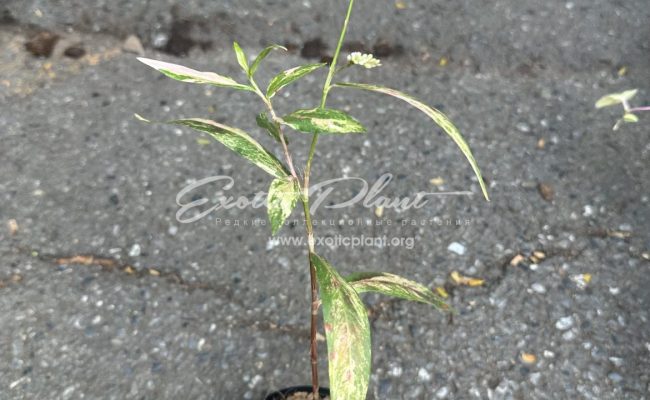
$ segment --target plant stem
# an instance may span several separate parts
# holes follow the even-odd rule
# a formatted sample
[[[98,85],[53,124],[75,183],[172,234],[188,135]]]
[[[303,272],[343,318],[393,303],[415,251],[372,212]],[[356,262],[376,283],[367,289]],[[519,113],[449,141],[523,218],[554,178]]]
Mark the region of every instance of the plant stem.
[[[317,319],[319,304],[319,300],[315,267],[311,259],[311,255],[315,253],[315,244],[313,228],[309,203],[309,190],[311,167],[318,139],[318,134],[314,134],[312,140],[305,170],[302,201],[304,210],[309,252],[308,256],[309,260],[311,289],[311,315],[310,346],[313,400],[319,400],[318,360],[317,347]],[[325,108],[332,80],[337,70],[337,65],[341,49],[346,35],[354,4],[354,0],[349,0],[348,8],[334,56],[323,89],[320,107]]]
[[[281,144],[283,149],[284,155],[290,170],[291,175],[292,175],[300,187],[300,181],[297,174],[293,164],[292,158],[285,140],[284,135],[282,129],[282,125],[279,124],[279,136]],[[262,92],[257,84],[252,77],[249,78],[250,82],[256,93],[263,101],[267,107],[271,115],[273,122],[277,123],[278,118],[273,107],[271,100],[266,96]]]
[[[350,0],[349,3],[347,12],[341,31],[339,39],[328,74],[323,89],[320,107],[323,108],[326,106],[327,99],[333,78],[337,70],[337,65],[341,49],[343,45],[349,24],[355,0]],[[305,187],[309,187],[309,178],[311,170],[311,166],[319,136],[318,134],[314,134],[312,140],[306,167],[305,170]]]
[[[641,107],[631,108],[626,111],[630,112],[639,112],[650,111],[650,106],[643,106],[645,107]]]

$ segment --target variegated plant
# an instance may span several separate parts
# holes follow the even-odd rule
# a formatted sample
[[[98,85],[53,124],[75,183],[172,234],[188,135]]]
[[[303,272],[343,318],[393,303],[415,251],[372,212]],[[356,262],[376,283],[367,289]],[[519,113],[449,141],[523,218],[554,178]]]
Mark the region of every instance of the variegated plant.
[[[624,112],[622,117],[618,119],[613,128],[613,130],[618,130],[621,125],[628,123],[635,123],[639,121],[639,119],[636,113],[650,111],[650,106],[640,107],[631,107],[629,103],[632,98],[636,95],[638,91],[637,89],[633,89],[618,93],[613,93],[603,96],[596,102],[595,107],[599,109],[602,108],[621,104]]]
[[[355,0],[350,0],[337,46],[324,85],[319,107],[302,109],[280,116],[274,107],[273,97],[286,86],[321,68],[327,64],[310,64],[283,71],[273,78],[264,92],[255,80],[255,74],[265,58],[274,50],[286,50],[283,46],[273,45],[266,48],[251,62],[240,46],[235,42],[234,50],[238,62],[245,74],[248,82],[240,83],[231,78],[211,72],[201,72],[186,67],[150,59],[138,58],[143,63],[178,81],[210,85],[251,92],[259,97],[267,109],[255,118],[258,125],[280,145],[284,160],[280,161],[275,155],[242,130],[209,120],[196,118],[175,120],[168,123],[183,125],[208,134],[273,177],[267,199],[268,216],[273,235],[281,228],[298,203],[302,203],[306,225],[311,283],[311,358],[313,396],[318,400],[317,317],[319,308],[322,303],[328,354],[330,391],[332,400],[361,400],[366,398],[370,373],[371,345],[368,314],[359,294],[366,292],[375,292],[404,299],[426,303],[442,310],[450,310],[443,300],[426,287],[398,276],[387,273],[363,272],[344,278],[322,257],[316,253],[309,201],[311,168],[320,134],[340,134],[363,133],[367,129],[347,112],[326,107],[329,92],[335,88],[355,89],[389,95],[405,102],[420,110],[444,130],[457,145],[470,164],[477,178],[484,196],[488,199],[487,190],[479,168],[468,145],[452,122],[441,112],[402,92],[381,86],[358,83],[334,83],[333,78],[346,68],[354,66],[373,68],[380,66],[380,61],[368,54],[352,53],[341,66],[338,62]],[[312,140],[303,174],[299,175],[294,165],[285,135],[285,128],[311,135]],[[141,121],[150,122],[137,114]]]

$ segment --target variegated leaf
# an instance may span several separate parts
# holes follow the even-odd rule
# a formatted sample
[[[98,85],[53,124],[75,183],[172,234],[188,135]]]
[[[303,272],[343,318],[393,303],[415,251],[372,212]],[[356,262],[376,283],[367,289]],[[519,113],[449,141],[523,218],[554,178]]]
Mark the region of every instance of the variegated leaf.
[[[445,131],[458,146],[469,162],[478,180],[485,199],[489,201],[489,196],[481,172],[469,146],[462,136],[459,131],[449,119],[448,117],[438,110],[429,106],[414,98],[406,94],[396,90],[385,87],[373,85],[354,83],[339,83],[333,86],[348,88],[360,89],[389,95],[395,97],[404,101],[423,112]]]
[[[231,78],[211,72],[203,72],[195,70],[175,64],[139,57],[139,61],[155,69],[167,76],[178,81],[190,83],[207,84],[222,87],[232,88],[240,90],[255,91],[252,87],[238,83]]]
[[[318,64],[312,64],[296,67],[282,72],[272,79],[267,89],[267,97],[272,98],[279,90],[306,75],[311,73],[325,65],[326,64],[320,63]]]
[[[621,104],[632,99],[636,95],[638,91],[637,89],[633,89],[618,93],[614,93],[606,95],[602,97],[596,102],[595,107],[597,108],[601,108],[619,104]]]
[[[260,53],[256,58],[252,64],[249,70],[249,76],[253,76],[255,74],[261,63],[270,53],[271,51],[276,50],[281,50],[288,51],[286,47],[274,44],[267,47],[263,50]]]
[[[267,131],[267,133],[279,143],[281,143],[280,132],[280,128],[279,124],[269,119],[266,113],[260,113],[256,118],[257,125]],[[289,143],[285,136],[285,143],[287,144]]]
[[[248,60],[243,50],[237,42],[233,42],[233,48],[235,52],[237,60],[239,64],[244,71],[244,72],[248,74],[249,72]]]
[[[435,294],[425,286],[415,282],[390,273],[363,272],[352,274],[345,279],[358,293],[371,292],[375,292],[411,301],[426,303],[442,310],[450,310],[450,308],[441,297]]]
[[[370,373],[371,357],[371,349],[370,328],[366,308],[356,292],[336,271],[327,261],[315,254],[311,254],[311,260],[316,270],[323,309],[324,323],[328,350],[330,391],[332,400],[365,400],[367,392]]]
[[[347,113],[338,110],[323,108],[317,108],[313,109],[298,110],[282,118],[283,123],[298,131],[309,133],[339,134],[352,133],[362,133],[366,131],[363,125]]]
[[[295,207],[301,195],[299,186],[294,177],[288,177],[286,178],[277,178],[271,183],[267,199],[268,216],[271,226],[273,235],[275,235],[283,225],[286,220],[290,215]]]
[[[163,122],[167,124],[183,125],[208,134],[227,147],[259,167],[271,175],[277,178],[286,178],[289,174],[283,164],[272,154],[242,130],[224,125],[211,120],[194,118],[192,119],[185,119]],[[136,114],[136,118],[145,122],[152,122]]]

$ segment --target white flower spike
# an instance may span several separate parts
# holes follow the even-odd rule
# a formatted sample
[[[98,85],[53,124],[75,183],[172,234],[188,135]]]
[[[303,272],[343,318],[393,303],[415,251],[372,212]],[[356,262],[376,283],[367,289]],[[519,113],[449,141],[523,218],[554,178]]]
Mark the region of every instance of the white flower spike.
[[[377,59],[371,54],[363,54],[359,52],[354,52],[349,54],[347,58],[349,63],[361,66],[370,69],[375,68],[381,66],[381,60]]]

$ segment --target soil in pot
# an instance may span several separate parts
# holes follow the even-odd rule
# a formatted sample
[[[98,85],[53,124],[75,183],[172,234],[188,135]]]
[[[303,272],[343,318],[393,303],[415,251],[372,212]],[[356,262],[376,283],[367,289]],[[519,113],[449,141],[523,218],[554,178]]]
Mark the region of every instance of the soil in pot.
[[[313,400],[312,388],[309,386],[300,386],[298,387],[293,387],[280,390],[272,393],[267,396],[264,400]],[[320,400],[329,400],[329,388],[319,388]]]

